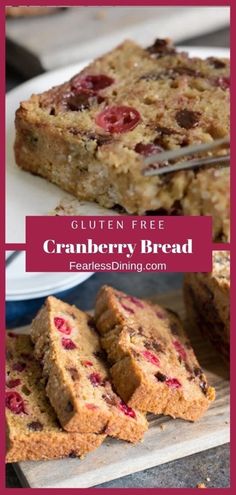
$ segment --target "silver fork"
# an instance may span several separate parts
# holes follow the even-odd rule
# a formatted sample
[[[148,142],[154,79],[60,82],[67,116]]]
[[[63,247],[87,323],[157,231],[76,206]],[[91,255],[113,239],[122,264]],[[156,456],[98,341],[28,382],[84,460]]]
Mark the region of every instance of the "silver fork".
[[[144,159],[144,167],[157,163],[160,165],[159,168],[143,168],[143,175],[150,176],[162,175],[182,170],[193,169],[208,166],[220,165],[229,166],[230,162],[230,155],[228,152],[226,155],[201,158],[196,158],[188,160],[183,160],[171,165],[161,166],[162,163],[168,160],[175,160],[190,155],[212,150],[220,146],[230,146],[230,141],[229,137],[213,140],[212,142],[198,145],[192,145],[181,148],[182,149],[164,151],[160,153],[154,154],[149,156]]]

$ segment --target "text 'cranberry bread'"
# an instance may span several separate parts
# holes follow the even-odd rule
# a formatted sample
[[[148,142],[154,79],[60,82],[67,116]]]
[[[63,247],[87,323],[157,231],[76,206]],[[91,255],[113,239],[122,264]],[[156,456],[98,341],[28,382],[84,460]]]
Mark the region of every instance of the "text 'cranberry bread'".
[[[110,372],[116,390],[129,406],[138,408],[142,411],[168,415],[194,421],[200,417],[207,409],[216,396],[213,388],[208,386],[205,375],[200,367],[193,350],[184,332],[181,322],[176,314],[157,305],[153,305],[107,286],[103,286],[98,293],[95,310],[95,319],[98,330],[102,336],[101,341],[111,364]]]
[[[132,442],[139,441],[147,429],[147,421],[143,414],[130,408],[115,394],[109,381],[108,370],[92,318],[80,310],[53,297],[48,297],[45,304],[33,321],[31,329],[31,336],[35,346],[35,355],[43,364],[44,375],[47,379],[46,392],[63,428],[68,431],[102,433]]]
[[[185,275],[184,286],[184,296],[188,320],[190,324],[208,338],[228,363],[230,355],[230,253],[227,251],[215,251],[213,254],[213,268],[211,273],[189,273]]]
[[[130,214],[143,214],[161,209],[162,213],[195,215],[197,210],[202,215],[209,214],[209,207],[213,212],[213,216],[217,221],[214,235],[219,238],[228,236],[224,229],[227,210],[221,206],[229,196],[229,176],[227,167],[223,168],[225,188],[222,193],[222,182],[213,168],[211,176],[204,170],[172,173],[167,176],[145,176],[144,158],[160,152],[164,149],[173,149],[211,141],[229,135],[229,60],[212,57],[203,60],[178,51],[166,40],[156,40],[153,46],[145,49],[131,41],[127,41],[93,62],[69,81],[38,95],[34,95],[27,101],[22,102],[16,114],[16,131],[15,154],[17,164],[22,168],[44,177],[72,194],[79,199],[98,202],[101,206],[109,208],[116,206]],[[207,193],[210,198],[217,197],[217,203],[204,201]],[[208,154],[220,155],[227,152],[222,148]],[[161,165],[156,160],[149,168],[157,168]],[[191,200],[194,196],[194,207],[191,211]],[[194,192],[196,188],[202,188],[198,195]],[[210,178],[213,173],[214,181]]]
[[[67,433],[60,428],[55,414],[46,396],[44,386],[41,381],[41,368],[38,362],[33,357],[33,347],[29,335],[17,335],[9,331],[6,344],[6,388],[5,397],[7,432],[7,445],[6,462],[15,462],[29,460],[43,460],[67,457],[82,457],[89,452],[100,446],[106,435],[72,433]]]

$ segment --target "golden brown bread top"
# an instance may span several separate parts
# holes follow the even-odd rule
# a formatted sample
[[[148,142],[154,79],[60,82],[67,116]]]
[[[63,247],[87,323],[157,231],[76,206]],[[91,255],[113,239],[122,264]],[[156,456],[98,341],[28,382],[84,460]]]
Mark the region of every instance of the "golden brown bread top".
[[[90,143],[101,160],[107,160],[113,156],[119,156],[119,166],[127,170],[130,162],[132,166],[140,168],[142,157],[162,149],[180,147],[193,143],[206,142],[229,134],[229,60],[211,57],[205,60],[189,57],[187,53],[177,52],[167,40],[158,40],[150,49],[144,49],[129,39],[110,52],[96,60],[69,81],[39,95],[34,95],[26,102],[22,102],[17,114],[17,120],[23,118],[36,125],[53,127],[57,133],[64,133],[72,143],[80,140]],[[129,109],[128,114],[118,116],[118,109]],[[110,124],[115,120],[121,118],[122,125]]]

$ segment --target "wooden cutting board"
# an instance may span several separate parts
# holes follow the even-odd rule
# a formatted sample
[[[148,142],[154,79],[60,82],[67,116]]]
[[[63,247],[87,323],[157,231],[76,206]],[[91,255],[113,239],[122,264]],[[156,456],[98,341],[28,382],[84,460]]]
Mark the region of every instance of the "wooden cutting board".
[[[151,44],[156,37],[171,37],[175,42],[218,29],[229,24],[229,7],[190,7],[186,6],[170,7],[123,7],[119,6],[113,7],[83,7],[78,6],[59,11],[47,16],[18,18],[12,19],[8,18],[6,24],[7,48],[7,62],[27,77],[31,77],[42,72],[97,57],[122,42],[127,38],[131,38],[145,46]]]
[[[174,420],[170,418],[150,415],[150,426],[143,442],[134,446],[114,439],[107,439],[98,450],[90,454],[83,460],[71,459],[37,462],[24,462],[13,465],[23,485],[32,488],[87,488],[174,460],[229,442],[230,438],[229,425],[229,384],[226,367],[212,348],[200,335],[196,335],[188,328],[188,332],[198,358],[208,378],[210,384],[216,388],[216,400],[202,419],[195,423],[191,423],[181,420]],[[161,296],[154,297],[153,300],[176,311],[184,318],[184,309],[181,291],[171,293],[167,293]],[[26,328],[20,330],[25,332]]]

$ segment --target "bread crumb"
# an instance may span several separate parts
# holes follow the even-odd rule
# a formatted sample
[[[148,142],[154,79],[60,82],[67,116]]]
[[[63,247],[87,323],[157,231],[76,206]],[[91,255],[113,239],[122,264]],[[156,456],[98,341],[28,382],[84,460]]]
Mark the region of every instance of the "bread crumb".
[[[208,482],[212,481],[211,480],[210,477],[207,477],[206,480]]]
[[[203,483],[198,483],[197,486],[197,488],[206,488],[205,484]]]
[[[160,424],[159,427],[163,432],[166,428],[166,425],[164,424]]]

